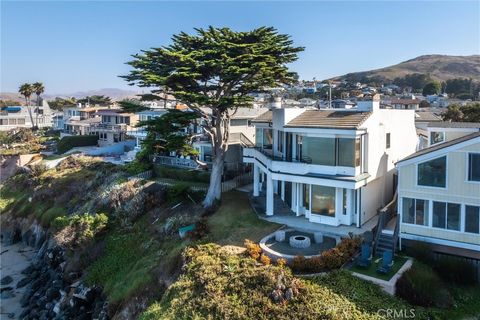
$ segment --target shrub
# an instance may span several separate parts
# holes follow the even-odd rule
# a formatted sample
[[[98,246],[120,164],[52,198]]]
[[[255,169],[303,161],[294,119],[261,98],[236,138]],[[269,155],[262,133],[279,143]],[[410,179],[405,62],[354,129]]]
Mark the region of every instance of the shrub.
[[[163,166],[154,165],[154,171],[157,177],[166,178],[182,181],[199,182],[205,183],[209,183],[210,179],[210,173],[205,171],[194,170],[190,170],[175,168],[171,168]]]
[[[129,163],[128,163],[123,166],[124,170],[131,175],[135,175],[146,171],[151,169],[152,167],[151,163],[145,162],[141,162],[137,160],[135,160]]]
[[[55,218],[53,222],[54,227],[60,230],[55,236],[55,238],[59,244],[71,247],[79,246],[94,238],[94,236],[104,230],[108,221],[108,216],[102,213],[92,215],[88,213],[80,215],[64,216]]]
[[[302,256],[298,256],[293,259],[290,265],[293,271],[301,273],[312,273],[321,272],[327,270],[337,269],[341,267],[352,258],[359,248],[361,243],[361,237],[344,238],[337,246],[321,253],[321,255],[308,259]]]
[[[46,211],[41,215],[40,220],[43,225],[46,226],[50,225],[57,217],[61,217],[65,215],[67,213],[65,209],[60,207],[52,207]]]
[[[262,252],[262,251],[261,247],[257,244],[250,240],[246,239],[244,243],[248,255],[252,258],[256,260],[258,260],[259,259]]]
[[[467,261],[461,259],[456,257],[441,256],[434,262],[434,268],[442,279],[448,282],[461,285],[465,285],[474,284],[476,280],[475,277],[475,269],[473,265]]]
[[[267,255],[263,254],[261,254],[260,258],[260,262],[264,265],[269,265],[271,264],[271,260]]]
[[[83,135],[79,136],[66,136],[64,137],[58,142],[57,147],[57,153],[62,154],[75,147],[88,146],[92,146],[97,145],[98,141],[98,136],[94,135]]]
[[[443,283],[436,273],[429,267],[423,264],[416,262],[412,267],[412,268],[403,273],[401,277],[396,284],[396,295],[402,298],[412,304],[427,307],[439,307],[446,308],[452,305],[452,297]]]
[[[276,260],[276,262],[279,267],[283,267],[287,264],[287,260],[283,258],[280,258]]]
[[[187,195],[190,190],[190,186],[188,183],[184,182],[178,182],[171,186],[167,189],[167,198],[169,202],[176,202],[184,200],[187,196]]]
[[[414,242],[411,246],[407,247],[406,252],[406,253],[414,258],[419,261],[429,265],[433,263],[434,259],[433,255],[433,251],[431,247],[428,243],[417,241],[419,242]]]

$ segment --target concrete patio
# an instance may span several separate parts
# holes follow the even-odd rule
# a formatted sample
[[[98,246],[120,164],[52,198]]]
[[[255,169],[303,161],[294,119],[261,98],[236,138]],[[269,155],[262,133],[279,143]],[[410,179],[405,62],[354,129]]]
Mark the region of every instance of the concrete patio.
[[[283,202],[279,196],[275,195],[274,202],[274,215],[270,216],[265,215],[266,200],[264,195],[260,195],[259,197],[251,197],[251,203],[258,216],[262,219],[272,222],[285,225],[289,227],[302,231],[313,232],[321,232],[325,235],[345,237],[349,235],[349,234],[360,235],[367,231],[371,231],[376,227],[378,220],[378,214],[364,224],[359,228],[354,225],[348,226],[347,225],[333,226],[311,222],[303,216],[296,216],[294,212]]]

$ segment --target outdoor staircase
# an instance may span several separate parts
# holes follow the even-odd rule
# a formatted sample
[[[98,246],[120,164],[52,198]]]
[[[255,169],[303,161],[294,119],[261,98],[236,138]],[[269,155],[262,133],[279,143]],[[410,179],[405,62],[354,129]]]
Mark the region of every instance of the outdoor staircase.
[[[399,227],[398,215],[396,211],[397,203],[397,194],[396,192],[392,200],[392,201],[383,208],[379,210],[379,216],[378,223],[376,229],[375,239],[374,246],[374,254],[377,256],[382,256],[385,251],[388,250],[395,252],[397,248],[398,237]]]
[[[395,243],[394,239],[393,234],[380,233],[378,240],[377,238],[376,247],[376,255],[378,256],[382,256],[385,251],[388,250],[392,250],[393,253],[395,251],[395,247],[394,243]]]

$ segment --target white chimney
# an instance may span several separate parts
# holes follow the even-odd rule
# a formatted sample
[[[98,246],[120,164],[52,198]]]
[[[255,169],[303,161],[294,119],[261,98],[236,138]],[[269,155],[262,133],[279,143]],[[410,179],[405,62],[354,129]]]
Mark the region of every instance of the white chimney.
[[[380,109],[380,95],[376,94],[370,98],[363,100],[358,100],[357,103],[357,110],[360,111],[375,111]]]

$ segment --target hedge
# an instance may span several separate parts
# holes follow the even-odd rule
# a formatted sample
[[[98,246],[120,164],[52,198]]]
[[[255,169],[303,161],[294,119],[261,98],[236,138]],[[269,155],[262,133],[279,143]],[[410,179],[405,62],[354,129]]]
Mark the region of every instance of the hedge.
[[[209,183],[210,179],[210,173],[208,172],[196,170],[191,170],[176,168],[167,167],[158,165],[154,165],[154,171],[156,176],[162,178],[167,178],[176,180],[181,181],[196,182]]]
[[[64,137],[58,142],[57,147],[57,153],[62,154],[75,147],[88,146],[92,146],[97,145],[98,140],[98,136],[94,135],[81,135],[77,136],[66,136]]]

